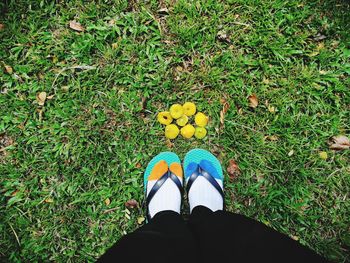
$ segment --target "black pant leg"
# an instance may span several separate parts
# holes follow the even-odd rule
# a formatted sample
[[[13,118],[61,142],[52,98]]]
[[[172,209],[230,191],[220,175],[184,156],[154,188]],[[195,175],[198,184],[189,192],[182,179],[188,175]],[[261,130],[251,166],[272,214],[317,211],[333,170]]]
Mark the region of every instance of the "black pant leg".
[[[135,262],[139,263],[150,262],[154,263],[161,262],[177,262],[194,262],[196,250],[184,249],[183,248],[195,247],[193,236],[188,227],[187,224],[178,213],[171,211],[163,211],[155,215],[150,222],[141,227],[135,231],[123,237],[106,252],[97,262]]]
[[[202,258],[202,262],[233,262],[238,263],[242,262],[247,263],[251,262],[284,263],[288,262],[293,263],[301,262],[316,263],[327,262],[326,260],[314,252],[288,237],[254,220],[244,216],[224,211],[213,212],[209,209],[203,206],[199,206],[193,209],[190,219],[189,224],[197,240]]]

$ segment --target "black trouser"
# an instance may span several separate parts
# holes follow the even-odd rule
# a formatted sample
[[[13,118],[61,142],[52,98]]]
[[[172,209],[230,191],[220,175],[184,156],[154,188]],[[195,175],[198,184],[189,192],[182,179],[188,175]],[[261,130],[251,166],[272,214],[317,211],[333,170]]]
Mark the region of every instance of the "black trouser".
[[[199,206],[194,208],[188,221],[183,220],[182,216],[172,211],[164,211],[157,214],[151,221],[134,232],[123,237],[99,259],[99,262],[160,262],[164,263],[171,262],[232,262],[277,263],[289,262],[293,263],[302,262],[312,263],[317,262],[328,262],[324,258],[290,238],[256,221],[240,215],[224,211],[213,212],[205,207]]]

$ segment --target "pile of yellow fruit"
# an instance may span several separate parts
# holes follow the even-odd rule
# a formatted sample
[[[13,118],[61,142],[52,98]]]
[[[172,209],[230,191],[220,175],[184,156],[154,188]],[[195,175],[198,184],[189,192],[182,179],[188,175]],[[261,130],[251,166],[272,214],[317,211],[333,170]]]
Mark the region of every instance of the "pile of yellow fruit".
[[[205,128],[208,122],[208,117],[201,112],[196,113],[196,107],[194,103],[190,102],[187,102],[182,105],[178,104],[175,104],[170,107],[169,111],[164,111],[159,113],[157,118],[161,124],[166,125],[165,130],[165,137],[171,139],[175,139],[180,132],[183,137],[188,139],[194,136],[198,139],[202,139],[206,136],[207,132]],[[195,114],[194,120],[195,120],[196,127],[188,123],[189,118]],[[175,118],[177,124],[171,124]],[[178,126],[182,127],[180,130]]]

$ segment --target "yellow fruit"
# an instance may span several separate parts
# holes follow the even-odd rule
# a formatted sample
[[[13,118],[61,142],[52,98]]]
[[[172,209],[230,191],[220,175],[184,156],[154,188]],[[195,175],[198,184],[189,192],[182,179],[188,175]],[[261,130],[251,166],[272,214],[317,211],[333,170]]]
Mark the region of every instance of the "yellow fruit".
[[[170,113],[173,118],[176,119],[181,118],[179,117],[183,116],[183,107],[179,104],[175,104],[170,107]]]
[[[185,115],[190,116],[194,115],[196,112],[196,107],[194,103],[190,102],[187,102],[183,104],[183,108],[184,112]]]
[[[172,121],[173,119],[170,114],[169,112],[165,111],[166,112],[162,112],[158,113],[158,114],[157,118],[160,123],[165,125],[169,125]]]
[[[203,139],[206,135],[207,134],[207,130],[203,127],[197,127],[195,128],[195,132],[194,136],[198,139]]]
[[[180,126],[184,126],[186,125],[188,121],[188,117],[185,115],[182,116],[178,119],[177,119],[176,123]]]
[[[191,124],[187,124],[187,125],[181,128],[181,135],[185,138],[189,139],[190,138],[194,135],[195,131],[195,129]]]
[[[208,121],[208,117],[204,114],[200,112],[198,112],[195,116],[195,121],[196,125],[200,126],[201,127],[205,127],[207,125]]]
[[[169,124],[171,125],[167,125],[165,129],[165,134],[166,138],[173,139],[174,139],[178,136],[179,132],[179,128],[174,124]]]

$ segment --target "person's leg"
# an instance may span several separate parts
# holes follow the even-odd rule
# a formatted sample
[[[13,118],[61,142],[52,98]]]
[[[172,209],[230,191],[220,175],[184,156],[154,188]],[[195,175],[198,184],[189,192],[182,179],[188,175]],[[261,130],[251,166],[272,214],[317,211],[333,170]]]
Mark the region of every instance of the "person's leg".
[[[154,157],[147,166],[144,175],[144,180],[148,223],[134,232],[125,236],[120,240],[99,259],[99,262],[151,262],[180,262],[184,258],[188,260],[194,258],[192,253],[196,252],[193,236],[180,214],[183,185],[183,174],[180,160],[176,154],[169,152],[163,152]],[[182,252],[182,246],[193,249],[187,249]]]
[[[97,262],[122,262],[123,259],[126,262],[163,262],[185,262],[190,261],[195,262],[196,255],[194,254],[198,250],[192,249],[187,249],[183,250],[182,248],[194,248],[195,244],[193,236],[181,215],[173,211],[165,211],[157,213],[149,222],[134,232],[125,236],[106,252]]]
[[[306,262],[310,263],[315,262],[327,262],[322,257],[286,236],[258,222],[244,216],[230,213],[223,210],[224,199],[223,186],[223,173],[221,165],[218,159],[210,153],[201,149],[195,149],[186,154],[184,164],[185,176],[190,209],[191,213],[189,225],[199,246],[199,253],[203,262],[243,262],[247,263],[252,262],[294,262]]]
[[[293,263],[300,262],[306,262],[310,263],[317,262],[328,262],[314,252],[288,237],[254,220],[244,216],[220,210],[214,212],[203,206],[196,206],[192,211],[189,223],[199,245],[199,252],[203,257],[204,261],[229,262],[271,262],[289,262]]]

